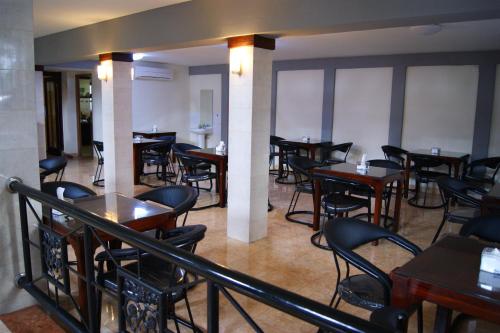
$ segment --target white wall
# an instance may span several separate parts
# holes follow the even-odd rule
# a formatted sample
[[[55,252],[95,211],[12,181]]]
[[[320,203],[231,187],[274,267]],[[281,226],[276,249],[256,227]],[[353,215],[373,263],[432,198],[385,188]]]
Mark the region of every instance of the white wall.
[[[289,139],[298,139],[304,136],[309,136],[313,139],[321,139],[322,117],[323,94],[324,70],[299,70],[297,71],[278,71],[277,84],[276,127],[276,135]]]
[[[494,101],[493,114],[490,132],[490,136],[489,151],[488,156],[500,156],[500,65],[497,65],[495,87],[495,94]]]
[[[46,156],[46,146],[45,123],[45,109],[44,90],[43,75],[43,71],[35,71],[35,101],[36,115],[37,129],[38,147],[39,159],[44,159]]]
[[[366,153],[368,159],[384,158],[380,147],[388,142],[392,79],[392,68],[364,68],[362,69],[340,69],[336,71],[334,106],[334,115],[332,137],[334,144],[346,142],[353,142],[354,144],[348,156],[348,161],[353,162],[359,160],[362,154]]]
[[[220,74],[213,74],[209,75],[193,75],[189,77],[190,89],[190,128],[197,128],[200,121],[200,90],[205,89],[213,90],[213,118],[212,123],[213,131],[212,135],[208,135],[206,140],[207,147],[215,147],[221,141],[221,81],[222,79]],[[197,139],[195,134],[191,134],[190,139],[195,143]]]
[[[472,149],[478,78],[478,66],[429,66],[425,67],[409,67],[407,73],[402,147],[409,150],[424,148],[439,147],[444,150],[470,153]]]
[[[64,152],[68,154],[78,154],[77,131],[76,99],[75,80],[75,72],[62,72],[62,114],[64,146]]]
[[[174,78],[170,81],[160,80],[147,80],[137,79],[133,81],[132,94],[132,104],[133,130],[148,130],[152,129],[153,125],[157,125],[159,130],[164,130],[177,132],[177,142],[190,142],[190,134],[189,130],[190,124],[189,101],[189,82],[188,67],[169,65],[174,74]]]

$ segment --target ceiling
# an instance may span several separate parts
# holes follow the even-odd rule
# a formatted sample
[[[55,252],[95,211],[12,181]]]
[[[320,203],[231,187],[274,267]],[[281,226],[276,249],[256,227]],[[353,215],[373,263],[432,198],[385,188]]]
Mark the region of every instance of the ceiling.
[[[275,60],[354,56],[414,53],[488,50],[500,50],[500,19],[473,21],[442,24],[442,31],[432,35],[424,35],[408,27],[402,27],[305,36],[290,36],[277,39],[274,55]],[[191,66],[228,63],[228,52],[226,44],[214,45],[146,53],[143,60],[161,62]]]
[[[190,0],[82,0],[33,0],[34,20],[34,38],[83,26],[135,13],[188,1]]]

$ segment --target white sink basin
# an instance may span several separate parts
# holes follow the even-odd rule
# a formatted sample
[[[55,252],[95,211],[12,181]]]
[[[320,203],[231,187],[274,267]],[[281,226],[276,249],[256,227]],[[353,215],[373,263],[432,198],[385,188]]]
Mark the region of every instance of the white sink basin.
[[[195,128],[191,129],[191,132],[197,134],[202,135],[211,134],[212,132],[212,128],[210,127],[208,128]]]

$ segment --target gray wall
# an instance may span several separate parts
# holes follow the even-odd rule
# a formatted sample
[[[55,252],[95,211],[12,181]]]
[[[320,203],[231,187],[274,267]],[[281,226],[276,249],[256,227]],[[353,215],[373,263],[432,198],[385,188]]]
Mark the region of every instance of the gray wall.
[[[393,67],[393,74],[388,145],[401,146],[404,112],[406,77],[406,69],[411,66],[479,65],[479,78],[472,154],[472,158],[479,158],[487,156],[490,137],[490,126],[492,117],[496,71],[496,65],[500,63],[500,51],[486,51],[484,52],[461,52],[375,56],[349,57],[277,61],[273,62],[273,75],[271,109],[271,132],[275,134],[276,124],[276,111],[277,75],[279,71],[288,71],[318,69],[324,70],[324,86],[321,137],[326,140],[331,140],[334,112],[335,70],[342,69],[389,67]],[[215,65],[213,66],[198,66],[190,67],[190,75],[217,73],[227,73],[228,65]],[[223,93],[229,87],[223,83],[222,89]],[[227,114],[228,110],[223,108],[223,113]],[[228,126],[223,124],[223,131]]]

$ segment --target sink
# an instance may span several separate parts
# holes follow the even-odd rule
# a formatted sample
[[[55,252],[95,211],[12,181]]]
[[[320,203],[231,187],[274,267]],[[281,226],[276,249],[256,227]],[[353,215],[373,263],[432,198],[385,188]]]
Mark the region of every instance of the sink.
[[[191,132],[195,134],[197,134],[198,144],[198,146],[202,148],[206,148],[206,135],[211,134],[212,132],[212,127],[207,127],[209,128],[195,128],[191,129]]]
[[[191,132],[196,134],[201,135],[211,134],[212,132],[212,127],[207,127],[209,128],[195,128],[191,129]]]

